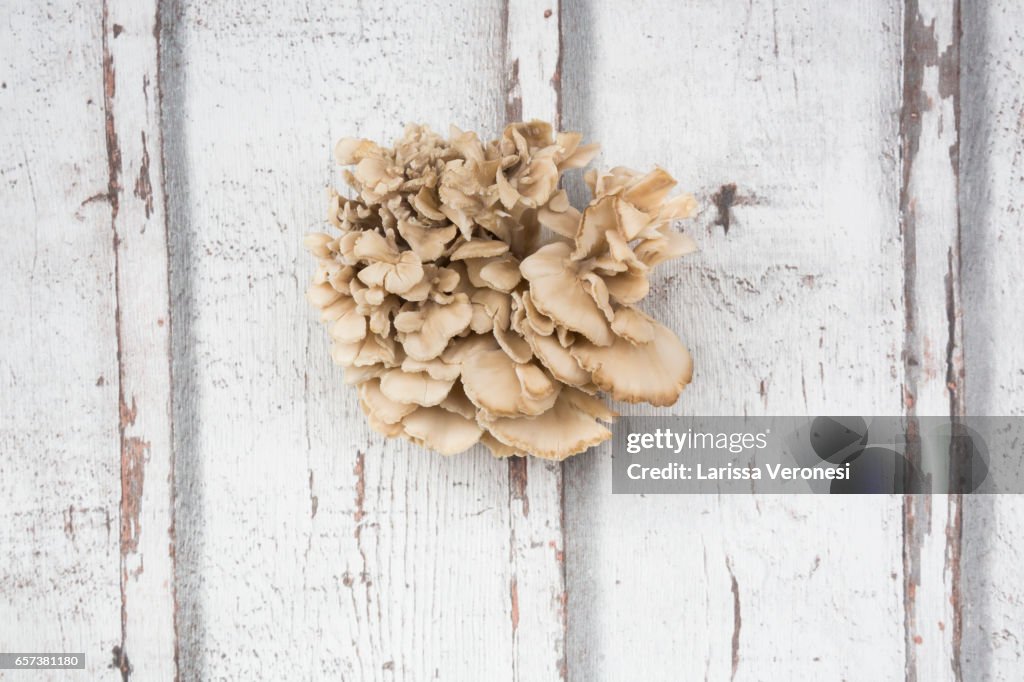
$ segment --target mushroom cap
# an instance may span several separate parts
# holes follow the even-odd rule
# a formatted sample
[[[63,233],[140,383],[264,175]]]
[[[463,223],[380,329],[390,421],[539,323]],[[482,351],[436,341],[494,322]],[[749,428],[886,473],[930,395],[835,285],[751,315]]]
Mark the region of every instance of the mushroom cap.
[[[457,380],[461,372],[461,367],[459,363],[453,364],[446,363],[438,357],[427,361],[416,360],[407,356],[402,362],[401,365],[402,370],[409,373],[416,372],[426,372],[431,378],[442,381],[452,381]]]
[[[421,309],[422,324],[417,331],[405,333],[401,343],[408,356],[416,360],[427,361],[439,356],[452,338],[466,330],[472,320],[472,307],[466,294],[456,294],[451,303],[441,304],[431,301],[426,301]]]
[[[475,421],[441,407],[420,407],[403,419],[402,424],[405,434],[412,440],[445,455],[453,455],[467,450],[480,440],[483,430]]]
[[[524,456],[524,454],[516,449],[501,442],[485,430],[482,435],[480,440],[490,451],[495,458],[505,458],[515,456]]]
[[[377,379],[371,379],[359,385],[359,394],[365,411],[384,424],[395,424],[416,410],[418,405],[394,400],[386,395],[381,387],[381,381]]]
[[[356,138],[342,138],[337,143],[334,149],[334,155],[337,162],[342,165],[351,165],[357,163],[362,159],[367,157],[380,155],[382,152],[381,148],[375,143],[369,140]]]
[[[349,366],[344,368],[343,382],[347,385],[359,385],[370,379],[378,377],[388,368],[383,364],[373,364],[375,365],[357,366]]]
[[[335,239],[326,233],[309,233],[304,237],[303,242],[304,247],[316,258],[327,259],[333,257],[333,253],[330,248],[330,245]]]
[[[571,206],[563,211],[557,211],[548,206],[539,209],[537,215],[540,224],[550,229],[562,237],[574,238],[578,231],[582,214],[577,210]]]
[[[554,322],[548,317],[539,311],[534,304],[529,291],[524,291],[521,296],[522,305],[530,328],[535,333],[545,336],[549,336],[554,333],[555,329]]]
[[[456,382],[449,393],[439,405],[444,409],[459,414],[468,419],[475,419],[477,408],[466,396],[460,382]]]
[[[433,378],[426,372],[409,372],[396,368],[384,373],[380,379],[380,390],[384,396],[397,403],[413,403],[417,405],[428,407],[440,404],[447,396],[450,391],[455,380],[441,380]]]
[[[658,209],[671,189],[677,184],[674,178],[663,169],[656,167],[655,169],[630,183],[622,195],[625,200],[640,210],[646,212],[651,212]]]
[[[462,381],[465,394],[476,406],[490,415],[516,417],[539,414],[551,408],[555,401],[561,385],[553,381],[536,365],[515,363],[503,350],[490,351],[480,351],[472,355],[463,362]]]
[[[307,290],[307,298],[311,304],[318,308],[326,308],[341,298],[342,294],[336,290],[329,283],[312,284]]]
[[[517,191],[527,205],[533,207],[545,205],[557,188],[559,176],[559,169],[552,159],[535,157],[528,163],[524,173],[517,178]]]
[[[660,263],[692,253],[697,250],[696,242],[689,235],[680,232],[666,231],[661,238],[643,240],[635,249],[636,256],[649,267],[654,267]]]
[[[608,245],[607,233],[620,230],[619,217],[616,209],[618,202],[617,197],[609,196],[594,201],[584,210],[575,235],[575,248],[571,256],[573,260],[581,260],[597,256],[607,251]]]
[[[559,162],[558,167],[560,171],[584,167],[600,152],[600,145],[595,143],[584,145],[579,145],[577,140],[577,145],[564,159]]]
[[[489,332],[496,328],[508,328],[510,322],[511,308],[511,297],[506,293],[487,288],[477,290],[472,296],[473,314],[470,325],[474,332],[481,334]]]
[[[405,251],[400,253],[394,262],[390,262],[382,260],[370,263],[360,271],[357,276],[362,282],[372,287],[380,287],[389,292],[397,294],[402,294],[413,288],[423,279],[424,271],[419,257],[414,251]]]
[[[606,318],[591,295],[586,290],[569,258],[571,247],[567,244],[559,242],[543,246],[521,263],[522,275],[529,281],[531,300],[536,309],[553,320],[556,324],[580,333],[592,342],[599,345],[610,345],[614,339]]]
[[[441,360],[446,363],[462,365],[466,360],[476,353],[487,350],[494,350],[498,349],[495,339],[489,334],[471,334],[466,336],[453,340],[441,355]]]
[[[367,322],[366,317],[358,312],[356,302],[350,297],[344,297],[340,302],[340,306],[336,307],[332,313],[340,313],[332,323],[329,333],[331,338],[341,343],[354,343],[364,338],[367,332]]]
[[[613,331],[619,336],[625,338],[633,344],[646,344],[654,338],[654,321],[646,315],[632,307],[622,307],[615,311],[612,326]]]
[[[530,453],[538,457],[559,461],[611,438],[613,432],[596,421],[593,415],[593,399],[573,388],[564,388],[552,408],[540,415],[530,418],[516,418],[494,417],[484,414],[478,415],[478,419],[495,439],[513,449]]]
[[[395,363],[395,347],[392,339],[369,333],[364,339],[351,343],[333,343],[331,347],[331,355],[335,363],[345,367],[352,366],[370,366],[378,363],[391,364]]]
[[[503,351],[514,361],[518,363],[526,363],[530,361],[533,356],[532,350],[528,342],[520,335],[511,330],[496,325],[493,330],[494,337]]]
[[[441,257],[448,243],[454,239],[457,229],[453,224],[443,227],[425,227],[409,220],[398,220],[397,225],[398,232],[409,245],[412,250],[423,263],[434,261]]]
[[[464,260],[469,280],[476,288],[489,288],[504,292],[511,292],[518,284],[522,278],[518,261],[508,253],[499,256],[484,258],[468,258]]]
[[[440,210],[437,197],[429,190],[425,187],[422,187],[412,200],[413,207],[423,216],[431,220],[440,221],[446,220],[446,216]]]
[[[591,373],[581,367],[579,363],[569,350],[562,346],[555,336],[543,336],[535,334],[530,334],[526,337],[535,355],[557,380],[572,386],[582,386],[591,383]]]
[[[650,289],[650,284],[646,272],[634,269],[627,269],[622,272],[603,278],[605,287],[611,299],[622,304],[636,303],[646,297]]]
[[[509,245],[505,242],[499,240],[485,239],[474,239],[463,243],[456,248],[451,254],[450,259],[454,261],[475,258],[487,258],[501,255],[509,251]]]
[[[692,359],[688,351],[673,331],[651,319],[652,337],[648,343],[634,344],[624,337],[617,337],[613,345],[602,347],[579,339],[569,351],[582,367],[592,373],[594,383],[617,400],[628,402],[648,402],[657,406],[669,406],[676,402],[681,392],[692,378]]]

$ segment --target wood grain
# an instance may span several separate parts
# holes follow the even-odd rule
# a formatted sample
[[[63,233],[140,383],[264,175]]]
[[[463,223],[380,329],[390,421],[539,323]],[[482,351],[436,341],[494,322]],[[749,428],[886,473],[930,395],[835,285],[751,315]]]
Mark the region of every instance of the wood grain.
[[[607,447],[566,463],[494,459],[482,450],[450,460],[372,434],[327,353],[327,338],[301,296],[312,268],[300,238],[323,224],[325,185],[341,185],[329,148],[342,135],[392,140],[407,121],[498,132],[507,119],[548,118],[603,144],[602,165],[665,166],[701,201],[701,213],[688,227],[702,251],[656,275],[648,309],[680,333],[695,354],[696,378],[672,414],[1024,414],[1024,347],[1018,270],[1024,255],[1024,32],[1018,3],[900,0],[872,3],[683,3],[643,0],[623,9],[584,0],[494,0],[376,7],[356,2],[107,1],[93,6],[57,0],[4,8],[8,39],[0,46],[4,231],[0,372],[0,651],[85,651],[88,679],[444,679],[531,680],[671,679],[1020,680],[1024,674],[1021,503],[1014,496],[829,499],[804,497],[612,496]],[[568,183],[575,202],[585,200],[576,175]],[[628,415],[669,411],[619,406]]]
[[[6,652],[47,649],[86,652],[87,674],[97,679],[105,675],[112,647],[120,642],[120,596],[118,564],[118,515],[119,485],[117,372],[112,289],[113,261],[102,106],[101,15],[93,7],[22,5],[4,10],[9,35],[0,46],[4,68],[0,93],[4,140],[2,167],[5,244],[0,259],[5,276],[0,305],[0,334],[4,350],[0,357],[0,548],[0,639]],[[36,28],[52,17],[54,28],[50,39],[40,42]],[[36,679],[59,679],[41,672]]]
[[[126,682],[132,674],[145,679],[172,679],[177,675],[174,580],[173,467],[171,407],[170,306],[168,283],[168,249],[164,204],[158,63],[159,20],[156,2],[108,0],[103,6],[103,99],[108,185],[114,253],[115,331],[117,348],[120,458],[120,523],[121,641],[113,653],[114,663]]]
[[[1020,265],[1024,256],[1024,34],[1020,3],[999,0],[985,3],[963,3],[963,40],[961,48],[961,174],[960,197],[963,245],[963,320],[966,375],[966,403],[969,414],[994,415],[1024,415],[1024,332],[1021,325]],[[1011,682],[1024,675],[1024,607],[1019,586],[1024,582],[1021,521],[1024,516],[1024,501],[1018,496],[996,496],[971,496],[964,498],[961,601],[963,613],[962,667],[964,680]]]
[[[165,132],[172,239],[176,437],[179,477],[178,574],[184,678],[333,679],[543,679],[530,671],[559,664],[559,645],[550,639],[534,650],[535,640],[561,630],[552,606],[529,555],[509,559],[519,541],[557,537],[543,528],[549,503],[539,493],[531,496],[529,522],[510,496],[508,465],[481,451],[448,460],[369,432],[350,389],[329,359],[327,337],[302,298],[313,263],[300,248],[302,235],[324,224],[324,186],[341,182],[331,157],[332,141],[350,134],[388,141],[400,135],[402,122],[425,122],[445,132],[449,123],[494,134],[505,117],[504,64],[505,10],[499,3],[460,2],[447,6],[264,3],[243,10],[232,3],[189,2],[168,5],[164,17]],[[523,586],[517,601],[513,579]]]
[[[656,162],[677,174],[683,188],[696,193],[704,209],[690,229],[702,251],[656,276],[650,310],[677,330],[694,351],[695,379],[673,410],[685,414],[899,413],[903,369],[902,258],[898,218],[898,124],[902,9],[896,2],[859,5],[640,2],[625,14],[596,3],[573,3],[563,23],[565,50],[562,76],[566,126],[585,130],[605,147],[599,162],[647,167]],[[891,498],[841,499],[766,497],[613,496],[606,450],[571,462],[565,472],[570,677],[588,679],[900,679],[904,668],[900,500]]]
[[[963,397],[964,370],[961,292],[961,230],[958,192],[960,180],[960,3],[956,0],[908,0],[904,9],[900,211],[904,257],[904,402],[907,416],[958,416],[966,413]],[[904,612],[907,680],[961,680],[961,567],[962,495],[916,495],[904,499]],[[948,470],[930,470],[913,445],[908,454],[926,478],[941,488],[948,479]]]

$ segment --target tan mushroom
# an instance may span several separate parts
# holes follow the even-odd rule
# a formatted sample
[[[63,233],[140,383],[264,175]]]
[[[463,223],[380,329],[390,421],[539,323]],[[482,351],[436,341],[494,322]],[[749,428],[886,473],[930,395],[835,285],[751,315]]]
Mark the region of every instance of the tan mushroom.
[[[357,311],[357,303],[353,298],[346,296],[339,299],[332,307],[331,315],[334,319],[329,332],[331,338],[341,343],[354,343],[364,338],[367,331],[367,318]]]
[[[395,424],[416,410],[418,406],[410,403],[396,401],[388,397],[382,390],[380,379],[371,379],[359,385],[359,394],[366,411],[384,424]]]
[[[594,199],[581,211],[571,205],[567,191],[558,188],[561,173],[586,165],[598,152],[597,145],[583,145],[580,133],[555,132],[548,123],[532,121],[508,125],[497,139],[486,140],[453,127],[446,139],[422,125],[409,124],[391,148],[359,138],[341,139],[333,150],[355,198],[328,189],[327,223],[334,232],[309,234],[302,242],[317,262],[307,297],[329,332],[332,359],[344,368],[344,383],[358,387],[360,406],[370,427],[386,437],[401,437],[449,455],[483,442],[496,457],[531,455],[559,460],[610,438],[610,431],[600,423],[616,416],[596,394],[604,390],[619,400],[673,403],[693,373],[689,355],[675,334],[633,306],[647,296],[652,268],[697,249],[692,239],[672,224],[693,214],[696,204],[688,195],[668,196],[676,181],[660,167],[646,174],[623,167],[583,174]]]
[[[584,286],[578,275],[577,267],[570,257],[571,246],[564,243],[553,243],[542,247],[521,263],[522,276],[529,281],[532,302],[536,309],[554,320],[556,324],[577,332],[598,345],[610,345],[613,341],[613,335],[604,314]]]
[[[623,337],[617,337],[612,345],[603,347],[584,341],[577,340],[570,352],[584,369],[592,373],[593,381],[601,389],[610,393],[614,399],[632,403],[647,402],[657,406],[667,406],[675,403],[684,387],[689,383],[692,377],[692,359],[687,349],[671,330],[652,320],[650,324],[652,339],[646,343],[635,344]]]
[[[503,350],[477,352],[463,362],[462,381],[466,396],[478,407],[489,415],[514,417],[541,414],[553,406],[561,385],[554,381],[535,365],[515,363]]]
[[[382,363],[390,365],[395,364],[395,346],[391,339],[373,334],[369,334],[364,339],[351,343],[341,343],[335,342],[331,347],[331,356],[335,363],[345,367],[352,366],[367,366]]]
[[[441,257],[448,243],[452,241],[456,234],[457,230],[456,226],[452,225],[441,227],[425,227],[410,220],[397,220],[397,227],[399,234],[409,245],[412,250],[419,258],[422,263],[431,262]]]
[[[483,430],[475,421],[441,407],[421,407],[403,419],[402,424],[405,434],[412,440],[436,451],[443,455],[452,455],[465,451],[478,442]]]
[[[457,260],[485,258],[489,258],[501,255],[507,253],[509,249],[509,245],[502,241],[491,239],[475,239],[465,242],[458,246],[452,253],[450,257],[452,261]]]
[[[441,381],[445,381],[454,382],[459,376],[461,372],[461,363],[449,364],[438,358],[425,361],[416,360],[410,357],[406,357],[401,364],[401,369],[406,372],[410,373],[417,372],[424,372],[434,379]]]
[[[447,380],[435,379],[426,371],[418,372],[408,372],[402,369],[391,369],[383,374],[380,380],[380,391],[390,400],[401,403],[413,403],[417,405],[428,407],[438,405],[446,398],[452,387],[455,379]]]
[[[414,251],[400,251],[377,232],[365,232],[354,245],[354,256],[368,263],[358,274],[359,280],[372,287],[381,287],[390,293],[401,294],[413,288],[422,278],[424,273],[420,257]]]
[[[342,294],[333,288],[330,284],[326,283],[314,284],[307,289],[307,299],[316,307],[322,309],[332,304],[341,298]]]
[[[649,267],[653,267],[661,263],[697,251],[697,246],[694,240],[684,233],[668,231],[666,230],[661,238],[649,239],[638,244],[635,250],[636,256]]]
[[[480,440],[490,451],[495,458],[506,458],[514,456],[524,456],[524,453],[511,446],[504,444],[485,430],[482,435]]]
[[[452,302],[447,304],[439,304],[433,301],[428,301],[422,304],[415,330],[404,332],[401,343],[408,356],[414,359],[424,361],[437,357],[445,348],[450,340],[468,328],[472,318],[472,307],[466,294],[456,294]],[[396,319],[396,327],[400,318],[406,313],[401,313]]]
[[[482,415],[477,418],[487,429],[491,436],[508,447],[527,452],[545,459],[562,460],[611,438],[612,432],[597,421],[595,415],[591,413],[594,404],[590,397],[572,388],[567,388],[562,391],[551,409],[538,416],[530,418],[510,418]]]
[[[304,247],[315,257],[321,259],[327,259],[332,258],[333,254],[330,247],[331,243],[335,240],[331,236],[323,233],[312,233],[305,236],[303,240]]]
[[[559,342],[555,336],[543,336],[533,333],[529,333],[526,338],[533,352],[538,359],[551,373],[558,380],[568,385],[575,386],[583,386],[591,383],[591,374],[582,368],[574,356]]]
[[[377,364],[358,366],[349,366],[344,368],[343,378],[345,385],[359,385],[371,379],[377,378],[388,369],[382,362]]]
[[[511,305],[511,297],[503,292],[488,288],[484,288],[473,293],[471,300],[473,308],[470,327],[475,333],[482,334],[490,332],[496,327],[507,329],[510,323]]]

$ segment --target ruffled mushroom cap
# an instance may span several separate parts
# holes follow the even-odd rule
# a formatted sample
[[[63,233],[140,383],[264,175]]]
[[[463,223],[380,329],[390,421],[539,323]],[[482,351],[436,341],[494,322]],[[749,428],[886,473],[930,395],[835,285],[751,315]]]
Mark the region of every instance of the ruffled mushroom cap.
[[[403,419],[402,424],[405,435],[415,442],[435,450],[444,455],[451,455],[463,452],[478,442],[483,430],[474,420],[466,418],[455,412],[439,407],[420,408]]]
[[[365,411],[384,424],[396,424],[417,409],[417,404],[395,401],[388,397],[381,389],[381,383],[377,378],[362,383],[359,388],[359,394]]]
[[[492,417],[483,413],[477,418],[492,437],[509,448],[546,459],[563,460],[611,438],[612,432],[596,420],[603,419],[610,421],[613,415],[606,408],[602,411],[594,408],[601,403],[574,389],[566,388],[561,393],[551,409],[538,416],[530,418],[516,418]]]
[[[621,167],[584,176],[594,198],[582,211],[573,207],[559,181],[562,172],[585,166],[597,153],[598,145],[583,145],[580,133],[555,132],[547,123],[535,121],[508,125],[499,138],[487,141],[453,127],[447,139],[420,125],[410,125],[390,149],[367,139],[345,138],[333,150],[355,195],[350,198],[328,189],[327,221],[339,234],[308,234],[303,244],[317,262],[307,297],[328,329],[332,359],[344,368],[344,383],[358,387],[359,403],[370,427],[387,437],[402,437],[445,454],[462,452],[480,441],[497,457],[532,455],[559,460],[609,439],[611,432],[600,423],[615,417],[596,394],[602,390],[619,400],[672,404],[693,373],[689,354],[674,333],[633,307],[647,295],[653,267],[696,250],[692,238],[673,229],[672,222],[692,215],[696,202],[689,196],[668,196],[676,181],[660,167],[646,174]]]
[[[536,365],[528,363],[516,363],[502,350],[477,352],[464,361],[462,367],[462,383],[466,396],[481,410],[490,415],[514,417],[526,415],[538,415],[551,408],[561,388],[561,384],[554,380]]]
[[[448,344],[450,340],[467,329],[472,319],[472,306],[465,294],[456,294],[451,303],[441,304],[431,301],[425,302],[419,310],[400,313],[395,319],[395,325],[401,334],[400,340],[407,355],[416,360],[426,361],[438,357]]]
[[[454,238],[457,232],[456,226],[450,225],[441,228],[427,227],[410,220],[398,220],[397,227],[399,234],[409,245],[413,253],[423,262],[431,262],[440,258],[448,245]]]
[[[394,402],[403,403],[410,403],[421,406],[428,407],[438,405],[447,397],[454,383],[454,379],[449,380],[435,379],[427,371],[417,372],[408,372],[402,369],[390,369],[380,377],[380,390],[383,395]]]
[[[634,338],[636,343],[625,336],[617,336],[613,345],[603,347],[584,341],[577,341],[570,351],[581,367],[592,374],[593,381],[600,389],[609,393],[614,399],[632,403],[645,402],[658,406],[669,406],[676,402],[681,392],[692,378],[692,359],[687,349],[673,332],[659,323],[648,318],[647,324],[629,322],[623,323],[623,330]]]
[[[594,299],[584,286],[574,262],[570,259],[571,247],[563,242],[556,242],[542,247],[522,262],[521,269],[524,278],[529,281],[531,298],[536,309],[549,317],[561,326],[581,334],[596,344],[609,345],[614,340],[606,318]]]
[[[413,251],[401,251],[376,232],[365,232],[355,243],[353,252],[356,258],[368,264],[358,274],[359,279],[370,287],[382,287],[388,292],[399,294],[407,292],[419,283],[424,273],[422,263],[418,255]]]

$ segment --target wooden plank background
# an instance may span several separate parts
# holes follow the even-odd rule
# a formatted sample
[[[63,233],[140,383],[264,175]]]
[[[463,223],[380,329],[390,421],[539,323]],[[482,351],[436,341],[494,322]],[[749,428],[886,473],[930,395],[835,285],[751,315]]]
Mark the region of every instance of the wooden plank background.
[[[497,132],[508,119],[543,117],[604,144],[598,165],[666,166],[702,203],[691,231],[702,251],[658,274],[648,306],[694,349],[696,379],[672,411],[679,414],[1024,414],[1024,345],[1017,269],[1024,255],[1024,9],[1010,0],[881,0],[871,3],[638,1],[627,9],[601,2],[488,0],[377,6],[353,2],[55,1],[4,6],[8,37],[0,46],[4,231],[0,376],[0,650],[84,650],[90,679],[613,680],[1018,680],[1024,677],[1020,502],[1015,498],[612,497],[607,447],[562,464],[494,460],[482,452],[447,460],[381,440],[367,429],[302,296],[311,268],[300,237],[323,222],[325,186],[339,181],[329,150],[344,134],[391,140],[411,121]]]

